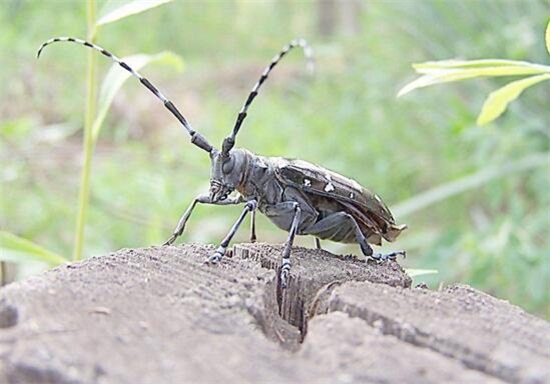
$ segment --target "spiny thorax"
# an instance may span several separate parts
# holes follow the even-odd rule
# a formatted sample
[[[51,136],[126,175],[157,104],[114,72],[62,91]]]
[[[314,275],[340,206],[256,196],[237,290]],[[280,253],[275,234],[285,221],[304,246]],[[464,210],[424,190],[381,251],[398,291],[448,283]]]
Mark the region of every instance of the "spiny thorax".
[[[245,197],[250,196],[254,193],[255,187],[254,183],[252,182],[252,178],[256,164],[258,156],[248,150],[239,148],[235,150],[240,152],[239,154],[242,158],[243,162],[242,171],[242,176],[239,183],[236,188],[239,193]]]

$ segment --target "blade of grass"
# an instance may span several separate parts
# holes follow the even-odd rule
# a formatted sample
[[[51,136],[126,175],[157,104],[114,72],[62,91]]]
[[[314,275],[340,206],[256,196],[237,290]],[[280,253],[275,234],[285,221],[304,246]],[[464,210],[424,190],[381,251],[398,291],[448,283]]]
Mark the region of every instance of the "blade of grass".
[[[550,70],[550,67],[544,65],[536,64],[525,61],[521,61],[502,59],[480,59],[478,60],[450,60],[432,61],[412,64],[412,67],[419,73],[424,74],[434,70],[468,69],[498,68],[499,67],[515,67],[532,68],[536,70]]]
[[[408,276],[412,278],[413,277],[423,276],[424,275],[437,274],[439,273],[438,270],[432,269],[407,269],[406,267],[405,271]]]
[[[28,240],[5,231],[0,231],[0,247],[3,250],[0,255],[0,259],[13,261],[13,258],[4,257],[10,251],[30,257],[38,261],[44,262],[50,265],[59,265],[67,262],[68,260],[63,257],[40,246]]]
[[[419,194],[392,207],[392,211],[396,217],[405,217],[428,207],[429,206],[469,190],[477,188],[496,178],[505,176],[530,169],[550,165],[550,152],[530,155],[522,159],[495,166],[490,166],[471,175],[450,182],[439,186]]]
[[[85,226],[89,202],[89,192],[90,176],[92,161],[92,157],[94,146],[92,131],[93,124],[96,107],[96,96],[97,92],[96,75],[96,53],[91,50],[88,52],[87,79],[87,89],[85,122],[83,140],[83,167],[81,175],[81,181],[79,193],[75,240],[73,256],[73,260],[80,260],[82,257],[85,231]],[[93,43],[95,40],[97,31],[96,26],[96,7],[95,0],[87,0],[87,12],[88,40]]]

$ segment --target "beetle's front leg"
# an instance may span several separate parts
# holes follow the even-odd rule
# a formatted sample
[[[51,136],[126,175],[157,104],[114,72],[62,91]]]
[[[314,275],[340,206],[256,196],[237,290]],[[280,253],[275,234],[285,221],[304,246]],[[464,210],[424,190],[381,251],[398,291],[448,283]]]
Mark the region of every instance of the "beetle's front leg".
[[[163,245],[171,245],[178,237],[182,235],[186,224],[189,218],[195,207],[199,203],[205,204],[226,205],[230,205],[239,204],[244,202],[242,196],[230,197],[224,200],[221,200],[213,203],[209,194],[200,194],[195,198],[191,204],[186,210],[181,217],[172,235]]]
[[[222,241],[220,245],[213,255],[210,256],[206,261],[206,263],[211,264],[215,264],[219,262],[225,254],[228,246],[246,216],[250,212],[254,212],[257,207],[257,200],[251,200],[245,203],[245,207],[237,220],[233,225],[226,236]]]

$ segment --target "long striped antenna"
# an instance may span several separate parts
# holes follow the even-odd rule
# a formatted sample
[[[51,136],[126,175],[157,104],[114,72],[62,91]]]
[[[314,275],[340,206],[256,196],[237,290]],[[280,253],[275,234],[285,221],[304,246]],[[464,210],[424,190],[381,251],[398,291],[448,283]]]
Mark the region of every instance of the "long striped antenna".
[[[224,140],[222,147],[222,154],[226,156],[233,147],[235,143],[235,139],[245,118],[246,118],[248,110],[253,101],[258,94],[259,90],[273,69],[289,51],[296,47],[302,48],[307,61],[307,69],[309,73],[312,73],[314,69],[314,63],[313,50],[309,45],[305,39],[294,39],[289,43],[276,55],[265,69],[260,77],[252,89],[241,110],[238,115],[231,135]]]
[[[39,58],[43,49],[50,44],[58,42],[70,42],[80,44],[98,51],[102,54],[118,64],[136,78],[159,99],[163,102],[164,106],[174,115],[187,131],[191,137],[191,142],[200,148],[210,153],[213,149],[213,146],[208,142],[206,138],[194,130],[186,119],[175,106],[172,102],[165,97],[152,83],[132,68],[126,63],[110,52],[101,47],[87,41],[76,38],[68,37],[57,37],[48,40],[42,44],[37,53],[37,58]]]

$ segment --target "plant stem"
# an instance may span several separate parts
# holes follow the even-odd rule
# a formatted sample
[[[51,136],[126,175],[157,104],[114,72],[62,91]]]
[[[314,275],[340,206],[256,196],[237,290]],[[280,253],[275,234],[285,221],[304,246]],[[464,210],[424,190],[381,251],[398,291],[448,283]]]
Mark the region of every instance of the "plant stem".
[[[85,226],[89,202],[89,192],[90,176],[94,146],[92,134],[92,129],[96,107],[96,95],[97,91],[96,76],[96,56],[91,49],[88,53],[87,76],[87,90],[85,120],[83,140],[83,167],[81,173],[81,181],[79,193],[79,198],[76,229],[75,244],[73,256],[73,260],[80,260],[82,256],[84,242]],[[95,0],[87,0],[87,17],[88,39],[91,43],[95,41],[96,33],[96,7]]]

